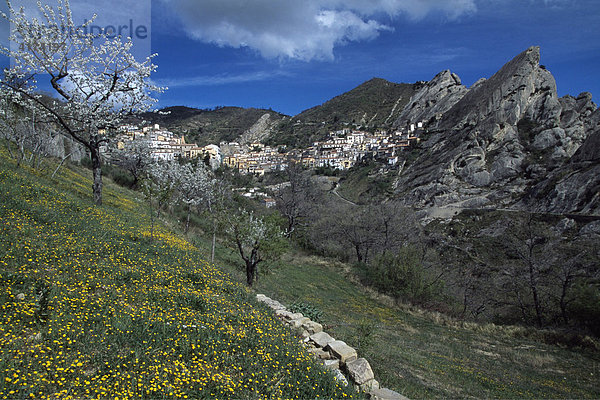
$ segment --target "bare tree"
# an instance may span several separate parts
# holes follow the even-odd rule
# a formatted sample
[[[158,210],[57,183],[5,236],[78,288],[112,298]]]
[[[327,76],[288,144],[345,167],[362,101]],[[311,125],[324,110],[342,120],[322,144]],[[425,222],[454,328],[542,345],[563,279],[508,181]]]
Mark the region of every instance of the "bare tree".
[[[368,263],[370,252],[377,244],[379,227],[372,214],[369,213],[370,209],[366,207],[343,204],[338,204],[334,210],[337,211],[329,216],[324,227],[334,237],[351,248],[355,256],[358,263]]]
[[[37,3],[42,19],[29,16],[23,8],[14,9],[11,2],[7,0],[9,15],[1,14],[14,27],[9,39],[18,44],[16,51],[3,46],[0,51],[14,60],[14,65],[0,84],[12,94],[12,100],[28,109],[35,110],[36,115],[53,122],[59,128],[61,133],[73,139],[84,146],[90,154],[93,172],[93,196],[96,204],[102,204],[102,177],[100,148],[108,139],[125,114],[147,110],[155,101],[149,93],[163,90],[147,80],[156,67],[149,57],[142,62],[137,62],[131,53],[131,38],[125,41],[106,32],[96,34],[88,33],[88,26],[93,23],[94,17],[82,25],[75,24],[72,17],[69,0],[57,0],[55,7]],[[35,92],[35,78],[47,79],[58,99],[44,100],[41,95]],[[17,81],[26,81],[29,85],[16,85]]]
[[[286,170],[286,174],[289,185],[283,187],[275,196],[277,208],[280,212],[287,220],[286,236],[292,236],[298,228],[304,228],[308,225],[308,221],[317,206],[317,193],[311,180],[311,176],[310,172],[303,169],[301,164],[292,162]]]
[[[521,223],[513,223],[509,232],[501,237],[507,254],[512,259],[504,268],[504,275],[509,279],[505,282],[509,287],[524,319],[527,320],[528,310],[533,307],[535,323],[539,326],[543,326],[545,322],[545,313],[549,295],[548,290],[550,273],[557,257],[554,251],[558,245],[558,239],[547,226],[536,219],[535,215],[529,213]]]
[[[340,245],[349,247],[359,263],[368,263],[373,256],[387,252],[395,252],[407,244],[422,242],[422,229],[414,216],[414,212],[394,202],[380,204],[358,205],[353,205],[337,201],[324,206],[325,210],[321,211],[322,215],[321,220],[316,223],[313,228],[321,233],[316,232],[313,236],[314,240],[327,242],[336,239]],[[328,235],[331,238],[324,241]]]
[[[558,306],[562,320],[566,324],[570,323],[569,308],[571,304],[579,299],[573,289],[577,285],[588,285],[596,279],[597,279],[600,272],[600,264],[598,254],[594,254],[594,250],[598,251],[599,240],[596,238],[584,238],[580,237],[567,243],[561,244],[560,249],[561,258],[553,267],[549,274],[552,281],[551,295],[553,299]]]
[[[52,144],[54,131],[51,125],[43,122],[36,118],[35,110],[29,110],[12,101],[10,93],[0,87],[0,137],[5,138],[9,153],[17,162],[18,167],[24,159],[33,167],[38,167],[43,157],[48,156],[50,152]],[[15,148],[13,152],[13,144]]]
[[[209,187],[210,189],[208,194],[205,199],[206,210],[207,210],[212,221],[212,229],[211,256],[211,262],[214,262],[215,254],[217,233],[220,226],[222,229],[223,221],[223,214],[225,213],[227,201],[228,201],[231,194],[231,190],[228,184],[222,179],[215,178],[211,180]]]

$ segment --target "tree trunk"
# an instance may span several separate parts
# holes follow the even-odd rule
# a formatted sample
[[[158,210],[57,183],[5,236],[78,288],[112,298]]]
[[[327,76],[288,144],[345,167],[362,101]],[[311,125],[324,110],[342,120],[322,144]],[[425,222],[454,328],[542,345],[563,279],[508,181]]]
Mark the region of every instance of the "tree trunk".
[[[562,285],[561,295],[560,300],[560,306],[562,317],[566,325],[570,322],[569,321],[567,310],[567,301],[566,301],[568,289],[570,285],[570,279],[568,276],[564,281]]]
[[[256,265],[252,260],[248,259],[247,261],[246,259],[246,268],[247,282],[248,286],[252,286],[254,282],[256,269]]]
[[[56,168],[51,176],[51,178],[54,178],[56,174],[60,168],[64,163],[73,153],[72,152],[63,157],[61,161]]]
[[[188,233],[190,221],[191,208],[188,204],[187,211],[186,221],[185,230],[185,234],[187,235]]]
[[[150,201],[150,207],[149,209],[150,213],[151,225],[150,230],[151,236],[151,240],[154,240],[154,219],[155,221],[153,206],[152,208],[151,199]]]
[[[363,260],[362,253],[361,255],[360,249],[360,245],[356,244],[355,247],[356,254],[358,263],[361,263]]]
[[[11,145],[12,142],[9,137],[7,140],[6,138],[6,144],[10,157],[16,159],[15,155],[13,153]]]
[[[216,242],[216,238],[217,224],[215,219],[213,222],[213,233],[212,237],[211,256],[211,263],[214,263],[215,252]]]
[[[90,149],[90,154],[92,163],[93,177],[93,187],[92,185],[94,201],[96,205],[102,205],[102,178],[101,161],[98,147],[94,140]]]
[[[537,280],[535,268],[531,262],[529,264],[529,281],[530,287],[532,294],[536,316],[536,321],[539,328],[543,325],[542,310],[538,292],[537,287]]]

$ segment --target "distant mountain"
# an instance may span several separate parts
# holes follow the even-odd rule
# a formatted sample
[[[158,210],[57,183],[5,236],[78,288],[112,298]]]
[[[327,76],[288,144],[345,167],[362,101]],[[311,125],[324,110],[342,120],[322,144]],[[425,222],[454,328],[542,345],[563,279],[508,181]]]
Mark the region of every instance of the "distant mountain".
[[[370,129],[390,127],[397,119],[409,100],[420,86],[419,84],[400,84],[377,78],[373,78],[357,87],[330,100],[321,105],[313,107],[283,122],[276,133],[270,137],[273,144],[286,144],[291,146],[300,147],[306,146],[316,139],[324,137],[328,132],[354,126],[360,126],[364,129]]]
[[[469,89],[461,85],[459,78],[447,70],[425,85],[413,96],[395,124],[400,126],[412,117],[427,121],[428,134],[421,143],[417,158],[401,170],[395,183],[396,195],[406,203],[416,207],[449,206],[462,208],[505,207],[560,213],[578,212],[600,214],[600,170],[597,146],[600,141],[600,112],[589,93],[558,98],[555,81],[551,73],[539,64],[540,56],[539,47],[531,47],[510,61],[488,80],[480,80]]]
[[[163,108],[157,112],[146,113],[141,116],[144,120],[159,124],[178,134],[183,134],[188,142],[196,142],[200,145],[204,145],[224,141],[246,141],[263,140],[271,134],[273,130],[286,115],[269,110],[251,108],[231,107],[218,107],[214,109],[199,109],[181,106]]]

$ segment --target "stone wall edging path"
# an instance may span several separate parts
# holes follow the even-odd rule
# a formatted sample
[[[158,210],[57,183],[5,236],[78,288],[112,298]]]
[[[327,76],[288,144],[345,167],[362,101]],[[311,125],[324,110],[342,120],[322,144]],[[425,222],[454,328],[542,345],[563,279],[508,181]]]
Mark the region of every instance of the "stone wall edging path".
[[[280,319],[291,327],[298,329],[308,352],[334,373],[335,377],[345,385],[352,384],[356,390],[367,393],[372,400],[409,400],[404,396],[389,389],[380,387],[379,383],[376,379],[370,365],[366,359],[358,357],[357,351],[342,341],[335,339],[325,332],[321,324],[313,321],[299,313],[292,313],[278,301],[271,299],[263,294],[256,294],[257,301],[264,303],[271,308]]]

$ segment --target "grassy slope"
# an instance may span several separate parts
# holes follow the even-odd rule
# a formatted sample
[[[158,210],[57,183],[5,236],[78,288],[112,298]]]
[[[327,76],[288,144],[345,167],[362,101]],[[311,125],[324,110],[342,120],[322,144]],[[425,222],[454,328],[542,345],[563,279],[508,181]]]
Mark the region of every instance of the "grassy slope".
[[[0,398],[69,398],[98,397],[189,398],[342,397],[349,395],[300,348],[295,337],[262,306],[256,305],[248,289],[231,281],[225,273],[203,261],[199,252],[181,237],[163,227],[159,228],[155,240],[150,239],[144,208],[132,193],[109,184],[104,187],[105,206],[97,207],[90,203],[90,180],[86,170],[63,168],[56,179],[24,168],[16,169],[0,150]]]
[[[0,156],[0,340],[0,397],[67,397],[124,395],[153,397],[226,397],[225,392],[239,398],[265,397],[281,389],[284,397],[314,397],[316,392],[331,396],[336,389],[298,350],[269,313],[248,303],[248,293],[242,286],[231,283],[227,275],[201,261],[199,254],[182,239],[162,228],[159,241],[150,242],[142,208],[130,192],[110,185],[105,193],[105,206],[98,210],[89,203],[89,178],[80,176],[81,171],[62,170],[60,179],[53,181],[15,169]],[[359,348],[359,353],[369,359],[381,383],[412,398],[600,398],[597,379],[600,356],[592,351],[564,349],[535,342],[523,329],[457,324],[378,301],[347,279],[344,265],[295,252],[287,256],[260,279],[257,289],[288,304],[300,299],[322,309],[328,332]],[[243,282],[238,257],[232,250],[219,246],[217,263]],[[37,288],[51,287],[50,303],[46,311],[33,296]],[[361,347],[360,325],[374,325],[371,344]],[[198,246],[207,250],[210,241],[196,238]],[[18,293],[25,293],[25,301],[15,299]]]
[[[463,324],[446,320],[441,316],[394,306],[388,299],[378,299],[348,280],[346,265],[298,253],[285,257],[268,275],[262,275],[256,289],[287,304],[300,299],[323,311],[326,328],[333,336],[359,348],[359,355],[366,357],[374,368],[376,376],[383,384],[413,399],[426,398],[600,398],[598,381],[600,354],[589,350],[570,350],[540,343],[527,337],[533,333],[522,328],[487,325]],[[373,326],[371,344],[361,349],[359,343],[365,339],[360,326]],[[235,262],[235,254],[229,254],[231,262]]]

